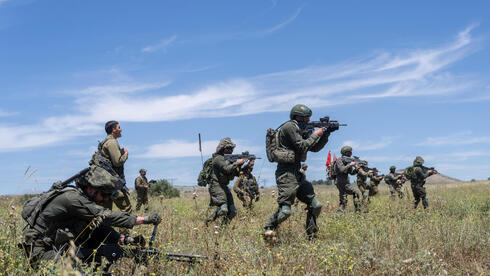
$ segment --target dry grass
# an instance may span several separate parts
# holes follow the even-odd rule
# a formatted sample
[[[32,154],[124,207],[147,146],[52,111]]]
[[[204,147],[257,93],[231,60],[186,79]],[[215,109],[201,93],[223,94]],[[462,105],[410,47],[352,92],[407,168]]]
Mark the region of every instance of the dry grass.
[[[184,193],[180,199],[161,200],[157,198],[151,200],[150,211],[160,212],[164,217],[154,246],[161,251],[220,256],[193,267],[183,264],[157,260],[150,261],[146,267],[138,267],[137,274],[155,274],[246,275],[301,275],[305,274],[332,275],[354,274],[359,275],[453,275],[457,274],[490,275],[490,181],[427,186],[430,206],[426,212],[421,208],[415,211],[411,208],[411,197],[400,200],[391,200],[386,185],[382,185],[380,193],[371,203],[367,214],[354,214],[351,199],[347,212],[343,214],[335,213],[339,195],[334,187],[316,187],[317,194],[324,205],[323,212],[319,219],[320,232],[317,240],[307,241],[304,232],[305,211],[302,203],[293,208],[293,215],[280,228],[280,242],[273,246],[266,246],[261,238],[261,227],[277,207],[271,189],[262,191],[261,199],[250,213],[239,207],[239,213],[229,226],[224,228],[212,226],[205,227],[203,221],[206,215],[208,195],[206,190],[199,190],[197,199],[193,201],[191,193]],[[34,273],[27,269],[27,262],[15,245],[21,240],[20,233],[24,224],[20,216],[20,207],[18,199],[0,200],[0,274],[16,275]],[[116,274],[129,274],[134,263],[126,258],[118,265],[112,267]],[[47,264],[36,272],[42,275],[62,273],[63,269],[60,264]],[[139,226],[133,229],[150,237],[152,226]]]

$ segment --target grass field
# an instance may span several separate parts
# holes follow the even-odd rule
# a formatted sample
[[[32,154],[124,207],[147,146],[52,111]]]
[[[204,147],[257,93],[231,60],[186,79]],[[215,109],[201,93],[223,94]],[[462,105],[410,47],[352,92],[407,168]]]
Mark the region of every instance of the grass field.
[[[411,195],[401,200],[391,200],[386,184],[381,185],[380,193],[371,202],[368,213],[356,214],[353,210],[351,197],[346,214],[335,213],[338,202],[338,194],[335,187],[316,187],[316,192],[324,206],[319,222],[320,231],[317,239],[308,241],[304,232],[305,212],[302,203],[293,208],[293,215],[281,225],[278,244],[268,246],[261,240],[261,227],[277,207],[271,189],[261,190],[262,196],[252,211],[243,210],[239,201],[235,201],[240,214],[225,228],[204,225],[209,197],[205,189],[199,189],[197,199],[192,199],[192,193],[182,193],[181,198],[169,199],[151,198],[150,212],[159,212],[163,217],[154,247],[162,251],[219,256],[194,266],[155,259],[136,269],[136,274],[159,275],[179,275],[183,274],[222,275],[378,275],[490,275],[490,181],[433,185],[427,186],[430,207],[427,211],[421,208],[413,211]],[[19,198],[0,198],[0,275],[13,275],[32,274],[22,253],[15,245],[21,240],[21,233],[24,223],[20,215],[21,208]],[[60,264],[47,264],[34,272],[41,275],[68,273],[69,269]],[[124,258],[119,265],[111,266],[115,274],[130,274],[134,262]],[[135,227],[131,232],[137,231],[150,238],[152,226],[144,225]]]

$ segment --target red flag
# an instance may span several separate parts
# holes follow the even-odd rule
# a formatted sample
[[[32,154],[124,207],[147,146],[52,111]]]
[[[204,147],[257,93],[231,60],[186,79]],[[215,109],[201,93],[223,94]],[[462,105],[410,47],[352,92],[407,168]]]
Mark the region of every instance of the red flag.
[[[326,163],[327,168],[329,168],[331,165],[331,153],[329,150]]]
[[[334,162],[338,159],[337,158],[336,156],[334,152],[333,162]]]

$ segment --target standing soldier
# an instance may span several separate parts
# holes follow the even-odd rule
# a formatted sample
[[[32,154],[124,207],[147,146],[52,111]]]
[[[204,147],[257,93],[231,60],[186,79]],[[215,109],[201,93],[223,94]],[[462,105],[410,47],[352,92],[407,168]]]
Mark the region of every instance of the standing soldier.
[[[238,197],[242,202],[243,207],[252,208],[253,200],[258,201],[260,197],[259,191],[259,187],[255,177],[252,174],[254,160],[251,160],[248,165],[244,167],[240,173],[240,175],[235,182],[233,189]]]
[[[375,168],[374,167],[372,174],[370,175],[369,192],[369,197],[375,196],[378,192],[378,186],[384,177],[385,176],[379,176],[378,174],[378,170]]]
[[[231,154],[236,146],[229,137],[221,139],[212,158],[212,164],[211,183],[209,184],[210,202],[210,206],[216,206],[215,212],[207,218],[206,223],[207,225],[210,221],[214,221],[219,217],[224,216],[222,224],[227,224],[236,215],[237,211],[234,203],[232,194],[227,185],[235,176],[239,176],[241,170],[241,166],[245,163],[245,159],[240,159],[233,163],[224,159],[224,154]]]
[[[423,166],[424,162],[424,158],[417,156],[414,161],[412,168],[407,168],[406,173],[411,183],[411,188],[413,193],[414,199],[414,208],[416,209],[421,199],[424,209],[428,208],[428,200],[426,196],[425,181],[426,178],[434,174],[438,174],[436,170],[427,168]]]
[[[402,185],[405,181],[405,179],[402,174],[396,174],[396,166],[392,166],[389,168],[390,172],[389,174],[385,176],[385,181],[387,185],[388,185],[390,190],[391,196],[393,198],[395,197],[395,193],[397,193],[399,198],[403,198],[404,194],[402,190]]]
[[[147,180],[146,175],[146,170],[144,169],[140,169],[140,174],[135,180],[135,189],[137,193],[137,200],[136,211],[139,211],[141,205],[145,205],[145,212],[148,211],[148,191],[150,187]]]
[[[105,208],[112,209],[112,203],[114,202],[121,211],[127,212],[131,212],[131,203],[129,197],[129,191],[126,185],[124,173],[124,164],[128,158],[128,151],[124,146],[122,149],[116,139],[121,137],[122,130],[119,123],[116,121],[108,121],[105,125],[105,130],[107,134],[106,138],[98,144],[98,152],[95,153],[90,163],[101,167],[114,175],[117,175],[121,180],[121,184],[116,187],[112,195],[110,200],[103,204]]]
[[[337,211],[343,212],[347,206],[348,200],[348,195],[353,195],[354,206],[356,211],[359,212],[361,211],[361,202],[362,194],[358,188],[356,184],[351,184],[349,180],[349,174],[354,175],[356,172],[356,162],[349,162],[345,157],[352,157],[352,147],[346,145],[341,148],[341,158],[337,159],[334,164],[334,169],[333,173],[335,176],[335,184],[339,190],[339,197],[340,203]]]
[[[367,177],[370,176],[371,172],[361,166],[357,166],[357,178],[356,182],[359,189],[362,195],[362,204],[365,206],[367,204],[369,193],[369,188],[366,182],[367,181]],[[367,163],[366,161],[366,165],[367,167]]]
[[[285,162],[278,160],[277,168],[275,173],[278,190],[278,207],[276,211],[267,222],[264,227],[264,238],[267,240],[272,240],[277,236],[275,232],[281,223],[287,219],[291,214],[291,206],[294,202],[296,197],[307,205],[306,232],[309,238],[313,237],[318,232],[318,228],[316,220],[321,212],[322,205],[315,195],[314,189],[311,183],[306,180],[300,171],[301,167],[301,162],[306,160],[308,151],[317,152],[321,150],[327,142],[330,133],[321,128],[316,129],[309,137],[303,137],[302,133],[310,119],[312,112],[307,106],[299,104],[293,107],[290,113],[290,120],[282,125],[278,131],[277,135],[278,147],[286,150],[294,156],[293,162]]]

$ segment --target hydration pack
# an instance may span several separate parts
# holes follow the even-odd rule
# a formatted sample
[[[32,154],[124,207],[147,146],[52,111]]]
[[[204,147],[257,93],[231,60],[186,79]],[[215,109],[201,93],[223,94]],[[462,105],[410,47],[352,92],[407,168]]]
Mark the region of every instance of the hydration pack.
[[[211,157],[204,162],[203,167],[199,174],[197,181],[198,185],[204,187],[209,184],[211,183],[212,172],[213,168],[213,157]]]

